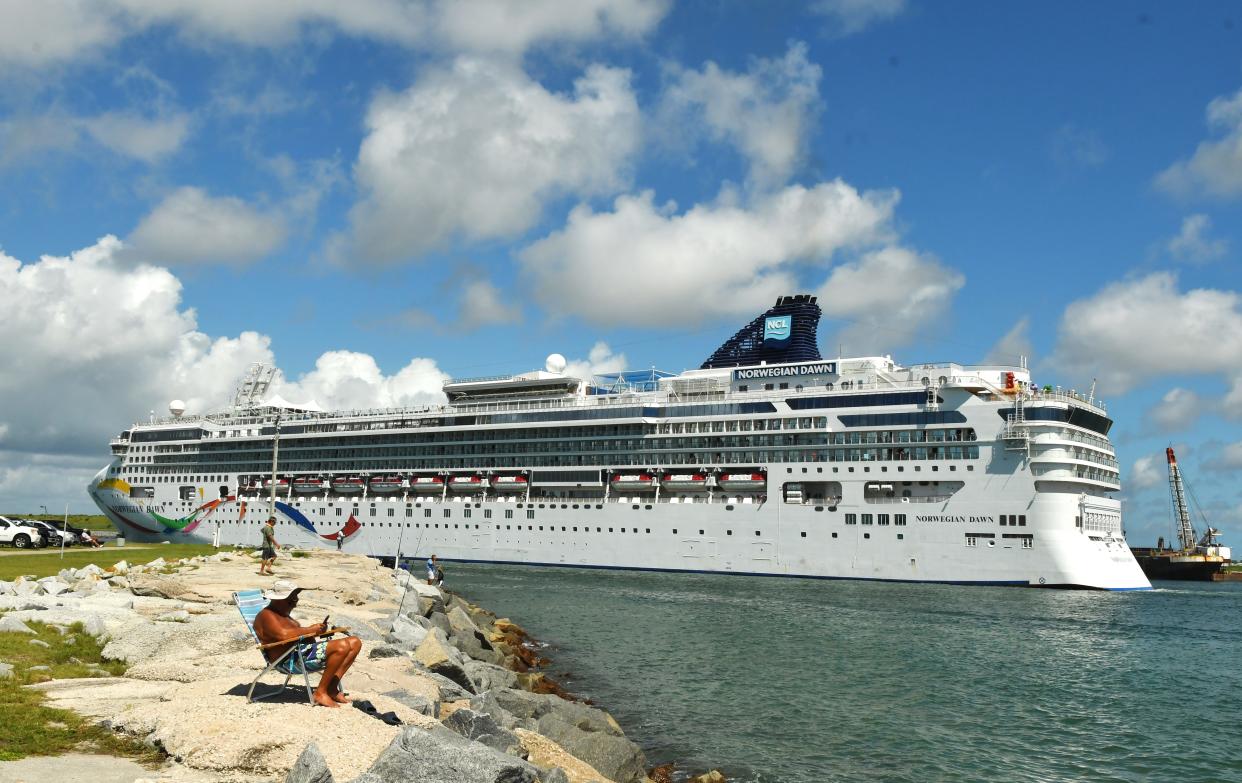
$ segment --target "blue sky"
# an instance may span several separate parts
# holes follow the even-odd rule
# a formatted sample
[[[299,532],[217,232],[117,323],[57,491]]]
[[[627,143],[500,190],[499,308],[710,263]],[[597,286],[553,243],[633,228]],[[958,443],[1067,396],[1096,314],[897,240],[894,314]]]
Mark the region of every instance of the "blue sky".
[[[335,405],[406,404],[434,399],[443,377],[529,370],[558,350],[584,369],[691,368],[780,292],[820,293],[824,353],[890,353],[901,362],[959,361],[1028,354],[1038,381],[1085,389],[1094,378],[1116,421],[1131,539],[1148,540],[1168,530],[1162,449],[1174,443],[1212,520],[1236,538],[1242,531],[1242,328],[1238,236],[1242,178],[1242,15],[1233,4],[1006,4],[841,0],[800,3],[545,2],[362,0],[346,5],[303,0],[270,6],[225,2],[104,0],[85,9],[58,0],[0,8],[0,326],[7,368],[0,390],[0,507],[89,507],[80,486],[106,456],[106,438],[177,396],[199,412],[220,405],[248,361],[276,362],[287,394]]]

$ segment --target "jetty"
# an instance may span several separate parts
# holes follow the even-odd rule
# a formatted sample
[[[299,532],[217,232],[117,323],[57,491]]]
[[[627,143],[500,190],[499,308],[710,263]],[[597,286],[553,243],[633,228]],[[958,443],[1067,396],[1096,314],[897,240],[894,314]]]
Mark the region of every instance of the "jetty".
[[[605,710],[573,700],[537,669],[540,657],[521,627],[398,569],[388,569],[372,558],[326,551],[301,552],[278,561],[278,578],[295,580],[304,590],[294,617],[307,624],[329,614],[334,625],[350,627],[365,646],[342,684],[353,700],[371,702],[377,714],[393,713],[399,726],[344,704],[339,710],[309,705],[298,677],[277,697],[251,703],[246,697],[250,685],[264,663],[231,598],[234,591],[269,586],[272,578],[258,576],[255,555],[241,550],[131,567],[127,563],[62,570],[57,576],[0,583],[0,631],[18,631],[31,622],[81,630],[102,642],[104,660],[125,662],[124,674],[53,680],[25,686],[42,692],[51,706],[67,708],[164,753],[164,765],[147,773],[149,781],[256,783],[260,781],[386,783],[411,780],[528,783],[642,783],[649,780],[644,754]],[[284,677],[269,674],[260,687],[279,686]]]

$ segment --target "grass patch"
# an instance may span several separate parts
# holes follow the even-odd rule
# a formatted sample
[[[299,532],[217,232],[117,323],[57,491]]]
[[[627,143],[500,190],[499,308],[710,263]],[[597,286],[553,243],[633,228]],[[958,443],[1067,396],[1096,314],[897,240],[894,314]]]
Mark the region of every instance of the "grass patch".
[[[84,633],[81,623],[74,623],[63,636],[54,626],[32,621],[26,624],[36,631],[36,635],[12,632],[0,632],[0,659],[13,666],[13,677],[0,681],[0,761],[9,761],[31,756],[56,755],[73,751],[130,757],[143,762],[153,763],[162,760],[162,753],[131,737],[114,733],[71,711],[48,706],[42,693],[22,686],[54,679],[113,676],[121,675],[126,669],[124,662],[103,660],[100,642]],[[30,644],[31,639],[45,641],[49,647]],[[48,670],[29,670],[34,666],[49,666]]]
[[[66,550],[62,560],[59,550],[43,550],[0,557],[0,579],[12,580],[23,574],[39,577],[54,575],[65,568],[81,568],[91,564],[106,568],[124,559],[132,565],[144,564],[160,558],[171,561],[182,558],[214,553],[218,551],[208,544],[166,544],[141,549],[115,548]]]

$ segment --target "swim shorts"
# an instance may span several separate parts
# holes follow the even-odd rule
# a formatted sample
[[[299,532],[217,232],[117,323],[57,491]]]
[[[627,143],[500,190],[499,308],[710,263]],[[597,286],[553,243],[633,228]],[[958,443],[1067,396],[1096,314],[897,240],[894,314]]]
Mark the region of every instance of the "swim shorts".
[[[326,661],[326,649],[328,642],[324,639],[317,639],[300,642],[301,652],[302,657],[305,661],[307,673],[322,670]],[[289,674],[297,674],[302,672],[297,652],[293,652],[285,658],[276,667],[279,671]]]

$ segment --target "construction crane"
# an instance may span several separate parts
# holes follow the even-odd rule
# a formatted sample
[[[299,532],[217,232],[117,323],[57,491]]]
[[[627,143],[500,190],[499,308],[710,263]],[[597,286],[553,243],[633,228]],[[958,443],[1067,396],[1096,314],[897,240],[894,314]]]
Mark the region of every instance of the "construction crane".
[[[1177,520],[1178,530],[1178,536],[1182,551],[1189,551],[1195,548],[1197,540],[1185,495],[1184,485],[1180,470],[1172,447],[1167,447],[1166,454],[1169,470],[1169,484]]]

